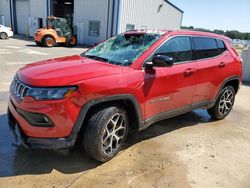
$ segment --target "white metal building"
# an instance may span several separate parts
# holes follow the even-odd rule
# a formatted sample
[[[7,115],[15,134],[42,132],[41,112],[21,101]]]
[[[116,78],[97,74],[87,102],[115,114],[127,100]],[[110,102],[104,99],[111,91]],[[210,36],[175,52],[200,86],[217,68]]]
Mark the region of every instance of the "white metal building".
[[[29,17],[40,18],[42,18],[43,22],[43,25],[45,25],[46,18],[48,14],[48,9],[50,8],[49,3],[49,1],[45,0],[0,0],[0,15],[1,19],[0,20],[0,24],[3,23],[3,25],[10,26],[14,29],[15,33],[20,34],[27,34],[29,30],[29,26],[31,26],[31,22],[29,25]]]
[[[1,15],[0,23],[4,21],[7,26],[11,25],[16,33],[21,34],[27,34],[34,31],[29,29],[37,23],[30,22],[29,17],[38,18],[42,19],[43,26],[45,26],[45,20],[48,15],[54,15],[60,17],[65,17],[69,18],[71,24],[77,34],[79,43],[90,44],[94,44],[104,40],[118,33],[133,29],[159,29],[163,28],[170,29],[179,29],[182,21],[183,11],[168,1],[166,0],[0,0],[0,17]]]

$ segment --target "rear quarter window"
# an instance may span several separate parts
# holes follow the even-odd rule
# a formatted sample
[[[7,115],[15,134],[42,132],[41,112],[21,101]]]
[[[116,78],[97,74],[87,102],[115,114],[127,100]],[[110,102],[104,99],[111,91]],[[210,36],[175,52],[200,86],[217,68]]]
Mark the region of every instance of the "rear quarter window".
[[[216,39],[211,38],[199,37],[193,37],[195,52],[195,59],[204,59],[214,57],[220,54],[219,50],[218,49]]]
[[[218,51],[219,49],[220,53],[222,53],[227,50],[225,45],[223,41],[224,40],[217,39]]]

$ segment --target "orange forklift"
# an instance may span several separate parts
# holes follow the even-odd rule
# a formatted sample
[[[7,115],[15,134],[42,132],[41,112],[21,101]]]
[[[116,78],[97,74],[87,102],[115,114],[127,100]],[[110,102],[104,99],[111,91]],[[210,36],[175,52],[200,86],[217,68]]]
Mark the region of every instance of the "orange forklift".
[[[65,18],[61,18],[52,16],[49,16],[46,20],[46,28],[42,28],[37,30],[34,37],[35,41],[38,46],[52,47],[56,45],[57,44],[63,44],[68,47],[72,47],[76,45],[77,43],[77,37],[73,32],[69,25],[67,20]]]

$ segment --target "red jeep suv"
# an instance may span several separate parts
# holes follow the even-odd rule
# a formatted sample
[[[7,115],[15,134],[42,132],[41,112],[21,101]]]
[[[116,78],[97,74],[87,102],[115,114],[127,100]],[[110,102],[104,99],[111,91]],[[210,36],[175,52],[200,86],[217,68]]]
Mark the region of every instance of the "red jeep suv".
[[[109,160],[117,154],[126,138],[129,130],[141,130],[158,121],[185,113],[198,108],[206,109],[212,118],[219,120],[225,118],[230,112],[233,106],[236,94],[239,88],[242,77],[242,62],[240,57],[233,48],[229,38],[215,34],[195,31],[173,30],[137,30],[117,35],[79,55],[48,60],[26,65],[17,72],[10,87],[11,92],[8,109],[9,124],[13,131],[26,147],[32,148],[55,149],[65,149],[73,146],[76,140],[80,140],[87,154],[102,162]]]

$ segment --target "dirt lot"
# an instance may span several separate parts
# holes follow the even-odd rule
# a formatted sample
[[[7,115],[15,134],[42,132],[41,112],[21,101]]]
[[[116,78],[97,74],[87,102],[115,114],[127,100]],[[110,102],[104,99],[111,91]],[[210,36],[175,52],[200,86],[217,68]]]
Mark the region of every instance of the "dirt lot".
[[[160,122],[137,134],[130,138],[127,144],[117,157],[103,165],[89,158],[82,150],[80,145],[67,152],[61,152],[37,150],[26,150],[15,141],[7,126],[6,114],[9,84],[14,74],[18,68],[30,62],[66,55],[78,54],[86,49],[81,47],[70,49],[59,47],[51,49],[35,47],[32,42],[18,39],[11,39],[6,41],[0,40],[0,187],[6,188],[21,187],[27,188],[32,187],[195,187],[199,188],[214,187],[250,188],[250,86],[242,86],[237,98],[233,111],[225,120],[213,122],[204,110],[199,110],[174,118]]]

